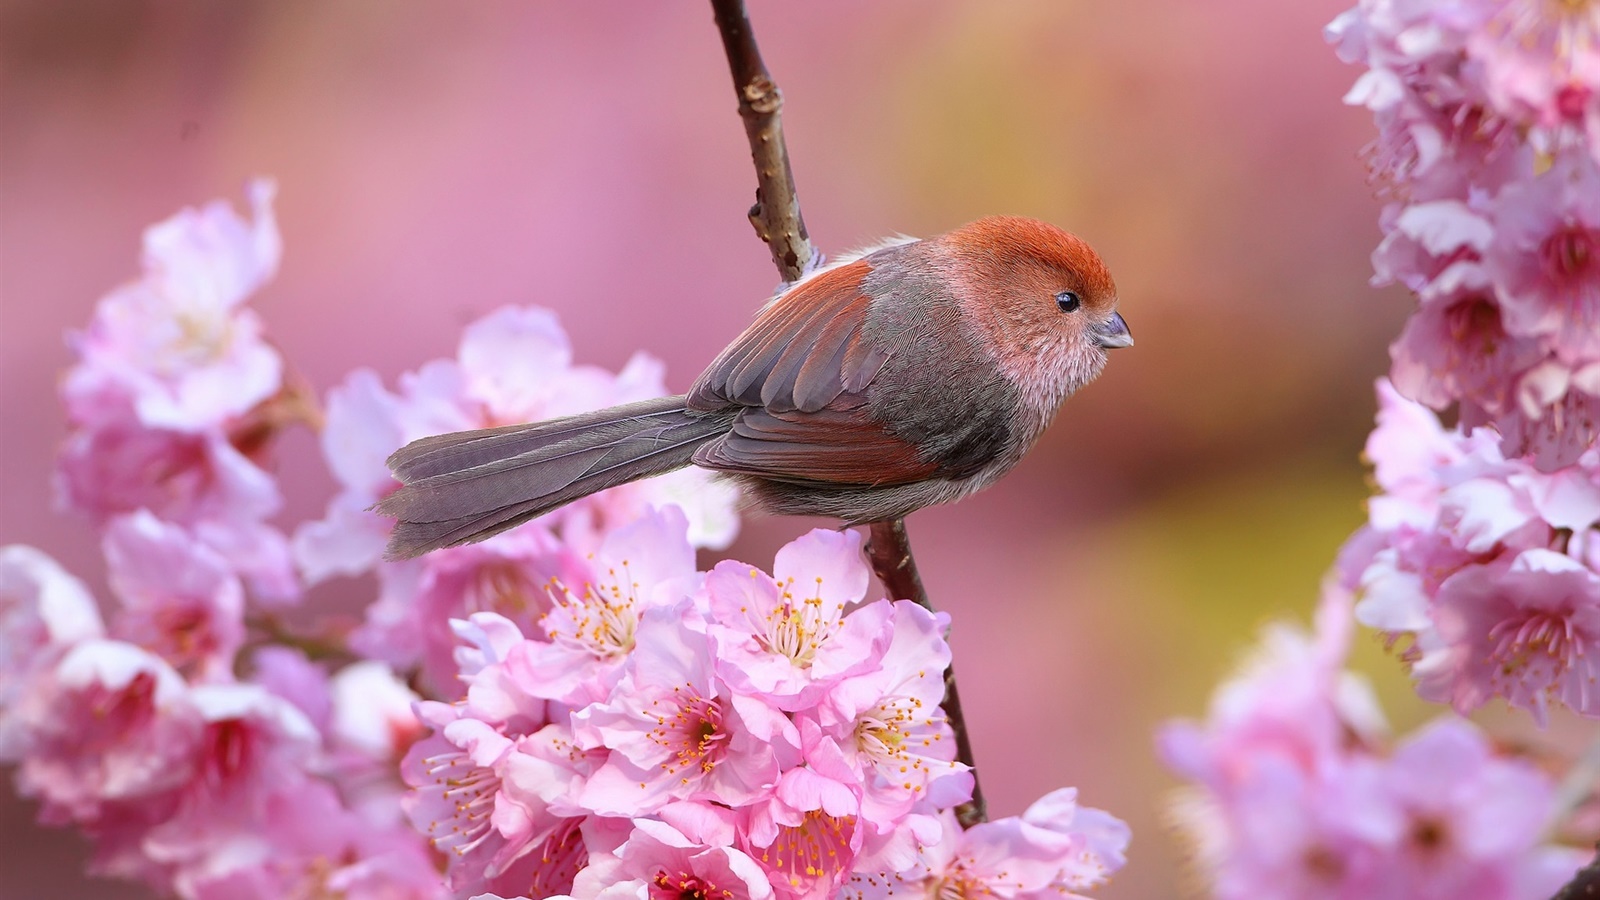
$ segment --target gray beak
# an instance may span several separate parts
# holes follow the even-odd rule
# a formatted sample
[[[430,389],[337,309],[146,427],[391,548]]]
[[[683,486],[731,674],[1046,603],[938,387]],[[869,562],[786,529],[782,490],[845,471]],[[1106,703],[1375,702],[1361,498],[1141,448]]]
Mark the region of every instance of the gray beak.
[[[1134,342],[1126,322],[1119,313],[1115,313],[1105,322],[1091,327],[1095,342],[1102,348],[1107,350],[1132,346]]]

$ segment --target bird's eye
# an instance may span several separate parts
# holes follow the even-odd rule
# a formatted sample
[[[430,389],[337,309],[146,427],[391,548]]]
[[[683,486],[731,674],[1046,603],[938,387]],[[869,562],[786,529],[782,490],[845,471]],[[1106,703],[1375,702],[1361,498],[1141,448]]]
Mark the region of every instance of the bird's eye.
[[[1078,309],[1081,302],[1079,295],[1071,291],[1064,291],[1055,295],[1056,302],[1061,311],[1070,313]]]

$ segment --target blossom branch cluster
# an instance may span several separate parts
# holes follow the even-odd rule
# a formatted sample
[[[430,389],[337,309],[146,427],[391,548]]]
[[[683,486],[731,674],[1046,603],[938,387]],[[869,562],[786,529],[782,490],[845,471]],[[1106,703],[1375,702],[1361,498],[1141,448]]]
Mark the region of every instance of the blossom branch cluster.
[[[1190,785],[1177,810],[1180,826],[1194,841],[1199,869],[1218,897],[1426,897],[1547,898],[1571,877],[1588,853],[1559,845],[1571,810],[1540,768],[1491,744],[1476,727],[1446,716],[1398,742],[1390,738],[1369,688],[1343,668],[1354,621],[1378,629],[1409,667],[1421,696],[1468,714],[1497,696],[1545,722],[1553,705],[1600,717],[1594,660],[1600,657],[1600,450],[1600,100],[1600,5],[1537,0],[1361,0],[1326,31],[1341,58],[1367,67],[1345,100],[1372,110],[1380,133],[1369,154],[1374,176],[1387,192],[1373,283],[1404,285],[1419,304],[1391,349],[1392,371],[1378,384],[1379,421],[1366,446],[1380,493],[1369,502],[1369,522],[1347,542],[1325,588],[1314,637],[1283,628],[1269,632],[1252,666],[1216,693],[1208,722],[1175,724],[1162,735],[1162,756]],[[1439,414],[1454,409],[1458,424],[1446,429]]]
[[[972,774],[956,760],[952,733],[940,706],[950,654],[943,635],[949,621],[908,601],[861,603],[870,580],[859,533],[815,530],[778,551],[772,573],[729,560],[697,573],[682,514],[670,506],[609,534],[599,550],[548,581],[552,606],[528,635],[497,614],[479,613],[455,626],[470,647],[457,654],[468,694],[455,704],[425,703],[418,710],[434,733],[413,748],[402,771],[415,789],[406,806],[414,822],[449,853],[451,886],[459,893],[487,890],[514,896],[809,898],[1008,894],[1019,897],[1076,896],[1120,867],[1127,828],[1101,811],[1079,807],[1071,789],[1050,794],[1021,816],[962,830],[952,808],[970,798]]]
[[[1193,865],[1221,900],[1331,898],[1370,900],[1472,897],[1481,900],[1545,900],[1588,858],[1586,852],[1546,842],[1559,806],[1551,777],[1528,761],[1502,754],[1476,726],[1448,716],[1395,741],[1368,682],[1346,668],[1353,623],[1349,595],[1330,583],[1318,610],[1312,634],[1284,624],[1269,628],[1239,673],[1214,692],[1208,721],[1171,723],[1160,734],[1159,748],[1166,765],[1187,782],[1173,808],[1175,826],[1191,847]]]
[[[1380,218],[1385,237],[1374,255],[1375,284],[1400,283],[1418,296],[1419,307],[1392,348],[1392,380],[1401,394],[1440,411],[1455,403],[1465,428],[1494,424],[1506,457],[1526,456],[1543,472],[1573,464],[1593,443],[1600,425],[1600,95],[1600,11],[1591,3],[1497,0],[1415,3],[1398,0],[1365,0],[1330,24],[1327,34],[1342,60],[1367,66],[1345,100],[1373,111],[1380,133],[1371,151],[1372,174],[1393,193]]]
[[[1381,419],[1367,446],[1382,494],[1371,502],[1369,524],[1348,544],[1339,564],[1347,586],[1359,592],[1358,619],[1400,641],[1423,696],[1468,712],[1495,696],[1531,711],[1542,723],[1552,702],[1590,716],[1600,715],[1593,660],[1600,649],[1600,571],[1592,544],[1600,511],[1600,452],[1594,448],[1600,408],[1600,73],[1600,8],[1591,3],[1475,2],[1460,3],[1364,2],[1332,23],[1328,33],[1343,58],[1369,66],[1346,99],[1373,109],[1381,132],[1373,154],[1375,173],[1394,188],[1396,199],[1383,211],[1384,239],[1374,255],[1377,281],[1402,283],[1418,296],[1419,307],[1392,348],[1391,386],[1380,385]],[[1431,411],[1456,406],[1460,423],[1446,432]]]
[[[640,353],[615,374],[578,364],[554,315],[538,308],[503,308],[468,326],[456,354],[402,375],[392,390],[371,370],[354,371],[312,412],[245,300],[269,281],[281,251],[267,183],[255,184],[251,221],[221,204],[182,213],[147,232],[144,277],[101,301],[62,388],[72,429],[59,461],[61,504],[88,516],[102,535],[112,601],[104,617],[87,587],[36,548],[0,548],[0,754],[48,824],[76,826],[96,843],[95,869],[185,897],[718,897],[1077,896],[1122,866],[1127,826],[1061,789],[1017,816],[963,830],[953,814],[973,788],[943,711],[949,619],[904,600],[864,602],[871,577],[858,532],[817,530],[780,550],[771,571],[729,560],[699,572],[696,549],[725,546],[737,531],[734,489],[694,469],[604,492],[483,542],[397,563],[381,559],[388,523],[367,510],[396,486],[383,461],[394,448],[423,435],[562,415],[664,394],[661,364]],[[284,531],[272,522],[281,495],[268,463],[275,434],[292,421],[315,423],[338,490],[321,518]],[[358,624],[336,627],[304,601],[311,590],[362,609]]]
[[[145,232],[143,276],[100,301],[88,330],[72,339],[77,360],[61,387],[70,429],[58,463],[60,504],[87,516],[99,529],[113,601],[104,618],[86,586],[36,548],[0,548],[0,762],[15,764],[18,791],[39,801],[42,822],[77,826],[95,842],[94,872],[137,879],[187,898],[264,898],[331,893],[359,896],[438,897],[430,853],[399,815],[394,761],[420,729],[408,706],[417,697],[382,663],[360,662],[333,673],[289,647],[252,644],[249,620],[286,613],[303,595],[286,536],[268,521],[282,500],[266,463],[274,431],[306,415],[304,401],[285,387],[285,364],[245,301],[274,275],[281,249],[267,182],[251,185],[253,219],[243,219],[222,203],[183,212]]]

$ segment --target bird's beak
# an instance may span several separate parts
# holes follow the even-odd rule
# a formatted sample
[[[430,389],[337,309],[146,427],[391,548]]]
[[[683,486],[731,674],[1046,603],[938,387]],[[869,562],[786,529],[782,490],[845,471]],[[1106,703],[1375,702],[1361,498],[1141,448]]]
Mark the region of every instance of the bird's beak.
[[[1113,313],[1111,317],[1103,323],[1091,327],[1095,341],[1099,347],[1107,350],[1132,346],[1134,342],[1126,322],[1119,313]]]

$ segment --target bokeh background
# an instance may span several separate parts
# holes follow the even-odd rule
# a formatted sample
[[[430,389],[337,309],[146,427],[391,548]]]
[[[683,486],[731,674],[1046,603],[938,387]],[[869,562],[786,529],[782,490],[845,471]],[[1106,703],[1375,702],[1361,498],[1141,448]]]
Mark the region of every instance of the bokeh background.
[[[755,30],[786,97],[786,125],[804,212],[818,246],[836,252],[891,232],[931,234],[994,211],[1043,217],[1086,236],[1110,263],[1138,346],[1115,355],[1104,378],[1076,398],[1020,469],[982,496],[915,515],[909,524],[932,596],[955,616],[953,639],[983,780],[995,814],[1009,814],[1063,783],[1133,824],[1131,864],[1102,897],[1169,898],[1184,889],[1184,851],[1163,826],[1164,800],[1174,785],[1155,760],[1151,732],[1168,717],[1202,714],[1207,694],[1270,617],[1306,617],[1340,541],[1361,522],[1367,486],[1358,454],[1374,409],[1371,387],[1408,307],[1403,297],[1367,287],[1378,205],[1358,155],[1374,131],[1367,114],[1339,103],[1354,75],[1321,42],[1320,29],[1348,0],[1179,0],[954,2],[950,0],[751,2]],[[538,303],[558,309],[582,361],[617,367],[638,347],[662,357],[679,391],[748,319],[775,282],[769,258],[743,218],[755,185],[730,83],[707,3],[679,2],[179,2],[0,0],[0,542],[34,543],[95,583],[104,570],[89,526],[52,510],[49,473],[64,426],[54,384],[68,360],[62,334],[86,322],[95,299],[136,272],[140,229],[185,205],[241,196],[248,176],[275,176],[286,252],[281,273],[254,301],[292,365],[322,391],[359,364],[392,376],[452,351],[461,325],[505,303]],[[134,887],[80,876],[86,850],[77,835],[34,827],[32,808],[2,788],[0,806],[0,898],[144,896]],[[318,515],[334,486],[308,433],[294,433],[276,455],[291,523]],[[1392,662],[1369,636],[1360,649],[1400,727],[1422,716]],[[759,564],[811,522],[752,519],[731,553]]]

